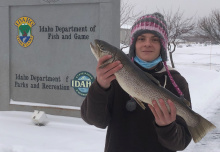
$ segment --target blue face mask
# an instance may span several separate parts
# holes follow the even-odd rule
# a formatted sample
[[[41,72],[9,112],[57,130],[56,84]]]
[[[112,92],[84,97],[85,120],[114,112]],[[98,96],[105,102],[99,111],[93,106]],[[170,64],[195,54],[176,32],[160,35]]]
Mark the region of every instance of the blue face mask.
[[[155,66],[160,62],[162,61],[162,59],[160,55],[157,59],[156,59],[152,61],[148,62],[140,59],[139,57],[135,56],[134,61],[136,62],[143,67],[147,69],[150,69]]]

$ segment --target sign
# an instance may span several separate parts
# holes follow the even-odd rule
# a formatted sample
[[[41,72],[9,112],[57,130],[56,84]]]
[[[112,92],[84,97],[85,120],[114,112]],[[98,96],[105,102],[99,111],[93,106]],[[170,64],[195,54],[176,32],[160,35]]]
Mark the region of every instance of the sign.
[[[90,44],[96,39],[100,39],[119,47],[120,37],[120,1],[116,0],[85,0],[81,1],[71,0],[31,0],[27,1],[19,0],[12,0],[8,1],[0,1],[0,12],[1,26],[0,31],[1,35],[0,48],[0,67],[1,71],[0,75],[0,110],[17,110],[32,111],[39,107],[44,111],[51,114],[55,114],[68,115],[80,117],[80,108],[87,93],[96,76],[96,71],[97,61],[91,51]],[[76,110],[68,110],[74,108]]]
[[[73,87],[76,93],[81,96],[84,97],[87,95],[89,88],[94,81],[94,79],[93,75],[88,72],[84,71],[80,72],[74,77],[74,78],[71,82],[71,87]]]

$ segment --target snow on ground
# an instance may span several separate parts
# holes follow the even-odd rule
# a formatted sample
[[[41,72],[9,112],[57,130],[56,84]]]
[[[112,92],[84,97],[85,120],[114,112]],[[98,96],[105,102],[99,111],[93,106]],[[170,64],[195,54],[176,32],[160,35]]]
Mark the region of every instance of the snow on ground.
[[[219,99],[220,95],[220,86],[218,85],[220,80],[220,47],[219,45],[200,46],[194,45],[196,46],[189,47],[177,48],[176,54],[175,52],[174,55],[174,60],[176,68],[186,79],[188,82],[190,90],[192,102],[193,110],[202,113],[206,111],[207,111],[206,107],[209,107],[211,101],[215,103],[220,101],[216,101],[216,97],[217,98]]]
[[[35,126],[31,120],[32,112],[0,111],[0,152],[103,152],[104,150],[106,129],[100,129],[86,124],[82,119],[78,118],[48,115],[49,123],[45,126]],[[189,84],[191,95],[193,110],[200,114],[206,118],[212,118],[213,114],[212,111],[220,107],[220,55],[220,46],[202,46],[195,45],[190,47],[177,48],[176,52],[173,55],[176,68],[185,77]],[[218,143],[214,142],[212,143],[212,151],[218,152]],[[190,151],[197,144],[191,143],[187,150]],[[220,127],[220,123],[212,122],[218,127]]]
[[[67,117],[59,116],[47,115],[49,122],[46,126],[35,126],[31,121],[31,117],[32,113],[28,112],[0,112],[1,127],[0,128],[0,152],[94,152],[99,152],[103,151],[105,135],[105,131],[88,125],[78,118]]]

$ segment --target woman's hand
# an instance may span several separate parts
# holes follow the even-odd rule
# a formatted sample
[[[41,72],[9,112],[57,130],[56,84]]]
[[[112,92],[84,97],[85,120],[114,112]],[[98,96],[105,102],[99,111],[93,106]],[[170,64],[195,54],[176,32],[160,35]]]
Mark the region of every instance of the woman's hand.
[[[176,120],[176,108],[173,102],[170,100],[167,101],[170,111],[168,109],[163,99],[159,99],[159,101],[160,107],[158,104],[154,99],[152,102],[153,106],[149,104],[148,105],[152,112],[155,118],[155,121],[158,126],[165,126],[170,124]]]
[[[102,88],[106,89],[110,87],[110,84],[112,80],[116,79],[115,75],[113,74],[120,70],[123,66],[120,61],[116,61],[112,63],[111,63],[106,66],[102,68],[99,67],[104,63],[104,62],[112,57],[111,55],[107,55],[102,57],[101,57],[98,62],[96,70],[97,78],[97,80],[99,84]]]

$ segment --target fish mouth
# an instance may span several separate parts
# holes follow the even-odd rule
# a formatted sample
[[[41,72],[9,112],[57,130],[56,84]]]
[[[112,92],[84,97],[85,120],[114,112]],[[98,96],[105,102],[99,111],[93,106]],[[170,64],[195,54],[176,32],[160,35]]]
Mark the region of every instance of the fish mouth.
[[[94,41],[94,46],[91,41],[90,43],[90,47],[93,54],[96,58],[98,60],[100,56],[100,49],[96,41]]]
[[[99,44],[99,40],[96,39],[95,38],[94,43],[97,49],[102,50],[100,45]]]
[[[95,48],[97,47],[93,45],[91,41],[90,43],[90,48],[93,50],[97,49]]]
[[[94,40],[94,46],[91,41],[90,44],[91,49],[96,50],[100,50],[100,46],[98,45],[97,40]]]

